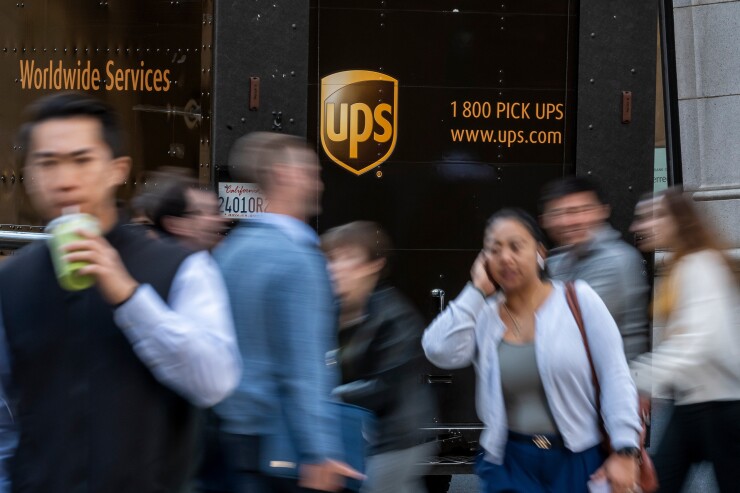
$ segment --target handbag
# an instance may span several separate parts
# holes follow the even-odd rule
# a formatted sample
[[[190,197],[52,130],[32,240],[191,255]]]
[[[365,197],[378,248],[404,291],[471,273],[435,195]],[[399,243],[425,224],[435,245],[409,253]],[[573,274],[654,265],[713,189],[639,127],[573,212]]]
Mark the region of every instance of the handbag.
[[[361,407],[336,401],[329,401],[331,411],[339,417],[339,426],[337,432],[341,434],[341,441],[344,453],[343,461],[354,469],[361,473],[365,473],[365,461],[369,445],[369,438],[372,434],[374,426],[374,417],[371,411]],[[260,459],[260,469],[265,475],[295,479],[299,478],[299,457],[287,427],[283,426],[277,433],[264,436],[261,442]],[[362,481],[347,478],[345,487],[353,491],[359,491]]]
[[[601,393],[598,379],[591,354],[580,308],[574,284],[573,282],[566,282],[566,296],[567,302],[579,329],[589,363],[591,372],[592,380],[595,391],[596,410],[599,421],[599,426],[602,436],[602,445],[607,452],[611,452],[611,448],[609,436],[606,429],[601,412]],[[658,480],[654,465],[650,457],[645,448],[645,421],[642,419],[642,430],[640,436],[640,455],[638,459],[638,467],[639,467],[637,484],[644,493],[654,493],[658,488]]]

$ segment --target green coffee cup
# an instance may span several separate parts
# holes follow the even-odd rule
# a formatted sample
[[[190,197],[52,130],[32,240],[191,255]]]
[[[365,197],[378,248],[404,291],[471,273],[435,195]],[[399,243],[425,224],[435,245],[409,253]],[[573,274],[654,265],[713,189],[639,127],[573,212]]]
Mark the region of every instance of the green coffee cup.
[[[76,291],[86,289],[95,284],[95,277],[88,275],[79,275],[77,271],[89,263],[80,261],[74,262],[68,262],[63,258],[68,252],[61,250],[64,246],[70,243],[84,239],[78,232],[82,230],[91,232],[98,235],[100,234],[99,224],[96,218],[88,214],[76,213],[63,215],[49,223],[45,231],[51,235],[48,242],[53,263],[58,281],[63,289],[70,291]]]

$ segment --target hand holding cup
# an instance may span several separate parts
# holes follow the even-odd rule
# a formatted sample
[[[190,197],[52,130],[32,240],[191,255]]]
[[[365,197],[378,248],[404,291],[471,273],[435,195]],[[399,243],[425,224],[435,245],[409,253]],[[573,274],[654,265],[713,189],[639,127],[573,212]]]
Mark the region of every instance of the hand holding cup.
[[[137,281],[133,279],[123,264],[119,254],[104,237],[85,230],[79,230],[80,240],[66,244],[63,248],[66,253],[64,257],[67,262],[81,262],[85,265],[78,270],[78,274],[82,276],[90,276],[97,281],[98,288],[106,301],[112,305],[117,306],[129,299],[133,294],[138,286]]]

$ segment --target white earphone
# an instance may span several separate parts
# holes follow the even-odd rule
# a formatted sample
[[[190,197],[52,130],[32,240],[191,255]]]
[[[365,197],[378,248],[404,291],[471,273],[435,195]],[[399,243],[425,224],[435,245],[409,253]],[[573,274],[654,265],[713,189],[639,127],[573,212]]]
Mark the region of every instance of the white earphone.
[[[540,268],[540,269],[544,270],[545,266],[545,262],[542,256],[538,253],[537,254],[537,261]]]

